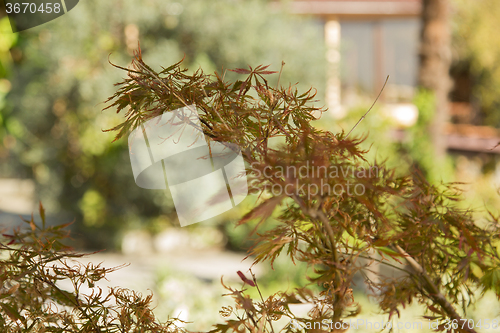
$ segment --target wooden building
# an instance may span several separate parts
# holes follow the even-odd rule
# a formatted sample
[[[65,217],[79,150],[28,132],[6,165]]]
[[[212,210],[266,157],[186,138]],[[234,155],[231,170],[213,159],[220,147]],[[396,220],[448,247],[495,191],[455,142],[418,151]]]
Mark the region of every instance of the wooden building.
[[[324,22],[325,39],[327,47],[328,75],[326,98],[328,106],[334,117],[343,117],[349,108],[355,104],[363,95],[373,98],[381,88],[388,74],[390,79],[384,91],[383,100],[401,119],[403,127],[409,125],[416,120],[416,110],[411,104],[417,84],[418,62],[422,0],[294,0],[287,4],[293,13],[316,16]],[[496,128],[485,126],[475,126],[470,123],[472,105],[462,96],[460,100],[451,101],[450,114],[451,121],[446,128],[448,136],[448,149],[453,151],[475,153],[500,154],[500,147],[493,148],[500,140],[500,133]],[[399,129],[395,135],[395,139],[404,139],[404,130]],[[455,82],[460,90],[463,85],[455,78]]]

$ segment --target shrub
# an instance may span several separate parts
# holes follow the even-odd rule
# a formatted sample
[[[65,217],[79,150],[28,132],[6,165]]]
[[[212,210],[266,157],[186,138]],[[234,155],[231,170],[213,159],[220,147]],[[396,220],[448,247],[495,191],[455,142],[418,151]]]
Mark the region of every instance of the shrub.
[[[312,127],[313,113],[326,111],[314,106],[314,90],[300,93],[293,87],[269,86],[267,66],[233,70],[247,77],[234,83],[226,82],[223,75],[205,75],[200,69],[189,76],[179,62],[157,73],[144,63],[139,49],[130,69],[119,67],[128,72],[128,77],[120,84],[108,107],[127,112],[125,121],[112,129],[118,139],[148,120],[171,110],[194,104],[198,108],[205,135],[211,140],[236,144],[247,162],[250,193],[259,195],[259,204],[239,220],[240,225],[255,220],[262,226],[272,216],[278,223],[260,234],[249,254],[254,256],[256,262],[269,261],[271,265],[282,252],[293,261],[308,263],[315,270],[309,284],[293,291],[280,291],[264,299],[255,276],[237,272],[245,285],[239,289],[224,285],[236,304],[219,311],[226,321],[216,324],[211,332],[274,332],[274,323],[284,317],[297,325],[286,325],[283,331],[346,331],[346,323],[361,312],[351,290],[354,274],[360,272],[379,297],[379,307],[390,318],[406,305],[415,301],[426,306],[425,318],[438,323],[438,331],[476,332],[464,324],[467,307],[473,302],[476,291],[492,290],[499,298],[500,259],[497,246],[500,230],[499,219],[491,214],[489,223],[480,226],[473,220],[471,212],[455,207],[461,195],[455,184],[431,185],[418,173],[401,178],[381,163],[368,163],[360,146],[361,138],[354,138],[343,132],[335,134]],[[3,284],[8,296],[2,299],[5,326],[27,328],[32,325],[64,327],[109,332],[117,331],[134,332],[176,330],[175,321],[157,325],[148,306],[149,298],[121,297],[122,293],[112,290],[108,297],[98,293],[89,296],[79,295],[78,290],[83,283],[93,284],[92,276],[103,277],[104,270],[94,267],[75,269],[61,261],[62,268],[48,267],[49,263],[72,254],[64,252],[58,256],[59,243],[45,240],[32,221],[28,221],[34,233],[10,235],[19,248],[2,245],[4,249],[20,258],[2,261]],[[25,295],[37,295],[40,289],[46,294],[45,299],[73,310],[54,311],[56,317],[43,316],[41,321],[34,320],[42,310],[31,311]],[[374,279],[365,274],[375,263],[392,267],[402,272],[398,277],[384,276]],[[55,281],[61,277],[72,279],[76,291],[70,294],[57,288]],[[298,317],[290,309],[290,304],[309,303],[312,308],[305,317]],[[106,307],[103,301],[115,297],[118,307]],[[259,296],[255,299],[249,296],[248,287],[257,289]],[[55,273],[45,273],[45,268],[53,269]],[[45,302],[41,303],[34,309],[43,309]],[[24,254],[34,263],[24,261]],[[29,273],[42,278],[32,279]]]
[[[152,294],[145,297],[133,291],[121,288],[111,288],[107,293],[95,284],[104,279],[107,274],[118,268],[105,268],[91,263],[84,265],[77,261],[83,254],[75,253],[61,241],[69,235],[65,229],[69,224],[47,227],[45,223],[45,211],[40,203],[41,226],[35,223],[34,219],[25,220],[29,228],[18,229],[10,234],[3,234],[0,246],[1,251],[0,270],[0,328],[2,332],[156,332],[174,332],[181,331],[175,324],[175,319],[161,324],[156,321],[151,308]],[[62,282],[73,287],[70,291],[60,287]],[[87,287],[89,292],[82,292]]]
[[[343,132],[337,134],[316,129],[311,123],[314,114],[326,110],[314,106],[314,90],[300,94],[294,86],[270,86],[267,77],[273,73],[264,66],[232,70],[247,77],[234,83],[226,82],[223,74],[205,75],[201,69],[187,76],[179,63],[157,72],[144,63],[139,49],[134,59],[127,79],[120,83],[117,93],[109,99],[109,108],[116,108],[118,113],[127,108],[125,121],[111,130],[117,131],[116,140],[144,122],[165,112],[190,105],[197,106],[205,135],[211,140],[236,144],[240,149],[249,167],[247,171],[252,193],[260,196],[261,202],[237,223],[244,224],[256,219],[262,224],[274,213],[279,215],[277,226],[261,234],[250,253],[257,262],[268,260],[272,264],[279,254],[286,251],[291,260],[305,262],[313,266],[317,275],[310,281],[324,288],[318,295],[306,287],[290,294],[279,293],[255,304],[240,291],[228,288],[246,314],[216,327],[220,331],[246,329],[260,331],[271,330],[271,321],[283,315],[294,318],[288,308],[289,303],[306,301],[315,304],[309,318],[295,318],[303,322],[331,320],[334,325],[360,313],[352,296],[351,285],[355,272],[366,272],[362,258],[401,270],[404,274],[396,278],[386,277],[366,282],[379,293],[381,310],[391,316],[399,313],[399,308],[415,300],[425,305],[428,319],[439,321],[439,330],[445,330],[450,321],[461,321],[477,290],[485,291],[491,289],[500,297],[500,289],[495,282],[499,275],[499,254],[495,246],[498,242],[499,230],[498,218],[493,216],[487,225],[479,226],[473,219],[470,211],[458,208],[455,203],[461,199],[457,184],[430,185],[419,173],[403,177],[396,176],[394,170],[386,169],[383,163],[369,163],[359,145],[363,138],[354,138]],[[475,331],[467,327],[458,327],[457,331]]]

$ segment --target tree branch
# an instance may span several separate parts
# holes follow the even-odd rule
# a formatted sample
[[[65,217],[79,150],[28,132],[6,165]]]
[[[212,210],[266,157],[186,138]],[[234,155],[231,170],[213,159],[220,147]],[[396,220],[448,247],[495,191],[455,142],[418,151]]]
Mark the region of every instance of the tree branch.
[[[397,252],[402,255],[414,271],[417,278],[421,277],[424,281],[423,285],[425,290],[429,293],[430,298],[442,308],[452,320],[463,321],[463,318],[458,314],[453,306],[440,291],[438,286],[435,285],[424,269],[415,259],[399,246],[400,245],[395,244],[394,247]],[[472,329],[466,325],[462,328],[456,328],[460,332],[478,333],[472,328]]]

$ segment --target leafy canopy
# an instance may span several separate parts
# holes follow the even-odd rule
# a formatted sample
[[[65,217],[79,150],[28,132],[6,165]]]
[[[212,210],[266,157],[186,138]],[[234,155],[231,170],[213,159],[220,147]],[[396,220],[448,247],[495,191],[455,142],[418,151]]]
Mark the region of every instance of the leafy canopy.
[[[118,139],[147,120],[180,107],[196,104],[204,131],[209,140],[237,144],[249,166],[247,172],[253,193],[259,195],[260,203],[240,220],[239,225],[257,219],[263,224],[273,213],[278,215],[279,225],[262,234],[249,254],[255,255],[255,262],[270,260],[271,265],[281,252],[286,252],[291,260],[307,262],[317,274],[309,280],[323,289],[318,295],[309,285],[290,294],[281,292],[255,304],[240,292],[229,288],[244,314],[217,327],[215,331],[240,330],[244,327],[251,331],[272,330],[273,315],[294,317],[288,310],[287,304],[295,302],[310,302],[315,305],[307,318],[295,318],[303,323],[326,320],[338,323],[361,312],[352,296],[352,282],[355,273],[360,271],[368,284],[379,294],[381,310],[391,315],[399,313],[399,308],[415,300],[427,307],[427,318],[440,321],[440,330],[445,330],[446,319],[460,320],[473,300],[476,290],[492,290],[500,296],[496,282],[499,275],[499,254],[497,248],[499,229],[498,218],[491,216],[491,222],[481,228],[474,222],[470,211],[457,208],[456,202],[461,200],[456,184],[431,185],[419,174],[400,177],[381,163],[370,164],[364,157],[366,152],[358,147],[363,138],[351,138],[343,132],[337,134],[317,129],[311,124],[315,112],[324,112],[324,108],[316,107],[314,90],[299,93],[295,86],[271,86],[267,78],[271,73],[266,65],[232,70],[247,77],[228,83],[221,74],[207,75],[200,69],[190,76],[181,67],[180,62],[156,72],[144,62],[139,49],[128,72],[128,78],[118,84],[118,91],[109,100],[109,107],[125,113],[125,121],[110,130],[117,132]],[[396,269],[404,273],[399,277],[384,276],[383,271],[378,278],[369,278],[366,273],[374,263]],[[474,329],[461,327],[455,330],[474,333]],[[352,172],[329,173],[332,170],[357,170]],[[349,192],[349,185],[360,190],[354,193]],[[305,173],[290,172],[303,168]]]

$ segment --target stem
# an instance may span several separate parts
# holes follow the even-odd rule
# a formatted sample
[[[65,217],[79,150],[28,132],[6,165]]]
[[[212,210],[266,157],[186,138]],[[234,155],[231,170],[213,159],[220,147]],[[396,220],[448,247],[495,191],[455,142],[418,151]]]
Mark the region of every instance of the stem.
[[[281,68],[280,70],[278,79],[276,87],[277,90],[279,87],[281,77],[284,65],[285,65],[285,63],[283,60],[281,64]]]
[[[362,255],[358,255],[356,256],[365,259],[372,260],[385,265],[392,268],[403,272],[407,272],[408,271],[404,269],[388,262],[380,259],[375,258],[368,256]]]
[[[252,276],[252,278],[259,294],[264,308],[265,306],[265,302],[264,300],[256,279],[255,275],[250,268],[249,270]],[[274,330],[271,319],[267,316],[267,313],[264,309],[264,315],[270,326],[271,330],[272,333],[274,333]]]
[[[317,215],[325,227],[329,236],[332,247],[333,259],[335,264],[338,264],[339,262],[335,237],[328,218],[326,216],[321,210],[317,210]],[[342,307],[340,301],[343,299],[344,295],[340,290],[335,293],[335,300],[333,306],[334,309],[333,320],[334,323],[340,321],[342,313]],[[341,285],[341,280],[340,276],[336,271],[335,278],[335,287],[337,288]]]
[[[402,255],[411,267],[417,274],[416,275],[417,278],[422,277],[424,281],[423,285],[425,290],[429,293],[429,297],[443,309],[452,320],[463,321],[463,318],[458,314],[453,306],[440,291],[438,286],[435,285],[422,266],[410,255],[399,246],[400,245],[395,244],[394,247],[397,252]],[[475,330],[466,326],[457,330],[465,332],[477,333]]]
[[[347,138],[351,133],[358,125],[368,114],[371,111],[375,104],[377,102],[387,83],[389,78],[389,76],[388,75],[384,84],[377,97],[371,106],[368,110],[358,121],[348,133],[345,138]]]
[[[322,224],[326,230],[329,237],[330,247],[333,257],[334,264],[337,265],[339,262],[335,237],[333,230],[331,227],[330,222],[326,215],[321,210],[317,210],[307,209],[301,199],[296,194],[292,196],[294,200],[298,203],[302,210],[314,219],[318,219]],[[335,294],[334,298],[335,298],[334,302],[332,306],[334,310],[333,318],[332,319],[334,323],[340,321],[342,313],[342,309],[340,301],[342,300],[344,295],[339,289]],[[336,273],[334,279],[336,289],[340,286],[341,282],[340,275]],[[337,268],[338,271],[338,265]]]
[[[67,296],[67,294],[59,288],[51,281],[44,277],[40,277],[34,276],[34,279],[48,284],[60,294],[67,300],[77,309],[78,309],[83,316],[88,320],[93,327],[96,333],[100,330],[99,329],[96,324],[92,317],[85,311],[79,303],[79,299],[73,299]],[[90,310],[94,316],[98,316],[91,308]]]

